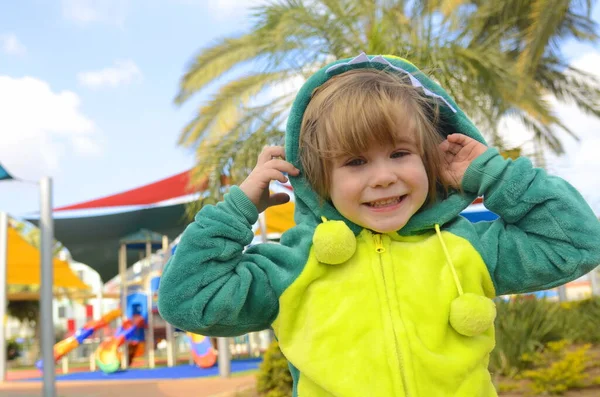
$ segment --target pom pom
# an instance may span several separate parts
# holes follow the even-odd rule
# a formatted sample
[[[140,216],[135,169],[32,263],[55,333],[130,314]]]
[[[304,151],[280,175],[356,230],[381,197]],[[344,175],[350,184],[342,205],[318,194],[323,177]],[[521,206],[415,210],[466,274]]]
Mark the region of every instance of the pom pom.
[[[496,308],[494,302],[490,299],[484,296],[478,295],[471,293],[466,293],[451,301],[450,316],[449,320],[452,327],[459,333],[465,336],[473,336],[481,334],[492,326],[496,316]]]
[[[327,264],[335,265],[343,263],[350,259],[353,255],[356,249],[356,239],[354,234],[348,226],[342,221],[327,221],[318,225],[313,236],[313,247],[315,255],[318,261]]]

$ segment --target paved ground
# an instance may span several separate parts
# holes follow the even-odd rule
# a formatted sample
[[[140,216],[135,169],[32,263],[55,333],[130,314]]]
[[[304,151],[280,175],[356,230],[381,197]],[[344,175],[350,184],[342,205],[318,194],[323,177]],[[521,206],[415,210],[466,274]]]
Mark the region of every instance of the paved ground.
[[[239,392],[251,389],[255,386],[256,374],[235,376],[229,379],[216,378],[207,378],[152,381],[140,380],[118,381],[67,381],[57,382],[57,397],[112,397],[116,396],[139,397],[181,397],[185,396],[210,397],[225,397],[234,396]],[[0,397],[41,397],[42,384],[38,382],[7,382],[0,385]]]

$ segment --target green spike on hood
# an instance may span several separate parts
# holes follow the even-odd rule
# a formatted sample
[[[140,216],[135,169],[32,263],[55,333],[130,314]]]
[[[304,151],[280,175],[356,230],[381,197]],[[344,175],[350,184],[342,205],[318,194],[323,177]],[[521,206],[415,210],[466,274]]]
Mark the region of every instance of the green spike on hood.
[[[362,54],[357,57],[339,60],[321,69],[309,78],[299,91],[291,109],[286,130],[286,159],[302,171],[298,177],[289,177],[294,190],[296,204],[295,223],[318,224],[322,216],[330,220],[343,220],[357,235],[363,228],[346,219],[328,202],[323,203],[304,178],[299,156],[299,137],[303,116],[313,91],[332,77],[353,69],[371,68],[403,74],[409,73],[414,86],[421,86],[424,94],[438,98],[441,102],[440,111],[446,124],[443,132],[447,134],[459,132],[469,136],[485,144],[482,135],[449,95],[439,85],[428,78],[411,63],[401,58],[393,56],[369,56]],[[453,219],[475,199],[475,195],[469,194],[462,195],[454,192],[446,199],[438,202],[433,206],[416,213],[398,233],[404,235],[415,234],[432,228],[437,223],[441,225]]]

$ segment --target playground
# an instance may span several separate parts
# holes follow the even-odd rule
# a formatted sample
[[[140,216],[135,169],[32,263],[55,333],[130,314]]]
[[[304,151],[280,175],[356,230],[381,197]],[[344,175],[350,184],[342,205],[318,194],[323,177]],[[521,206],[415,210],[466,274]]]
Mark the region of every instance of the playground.
[[[54,274],[53,292],[56,307],[66,299],[72,307],[83,306],[86,310],[85,316],[76,315],[77,309],[53,321],[67,324],[67,334],[53,346],[53,359],[57,386],[62,396],[64,386],[66,395],[83,395],[76,391],[98,383],[141,382],[151,387],[159,387],[164,382],[206,378],[209,385],[215,383],[207,379],[222,377],[220,384],[228,384],[235,389],[240,384],[247,384],[248,374],[256,371],[272,338],[269,330],[233,338],[210,338],[175,329],[161,318],[157,308],[157,293],[163,268],[177,248],[177,241],[186,224],[183,213],[188,197],[189,172],[102,199],[55,209],[55,238],[63,244],[61,251],[53,260]],[[8,299],[40,300],[39,287],[41,282],[39,249],[24,237],[12,219],[6,225]],[[44,379],[44,362],[40,357],[33,368],[24,357],[18,357],[3,375],[8,382],[2,390],[27,394],[39,388]],[[270,221],[267,229],[256,228],[257,242],[267,235],[277,237],[292,224],[293,206]],[[91,288],[69,266],[72,261],[84,262],[100,276],[101,283]],[[114,206],[133,208],[133,211],[123,211],[106,215],[89,215],[91,209],[106,209]],[[102,228],[84,232],[89,222],[104,224]],[[29,229],[34,229],[40,219],[27,219]],[[183,198],[182,202],[171,204],[169,200]],[[231,390],[224,386],[218,386],[219,390]],[[86,216],[79,215],[86,210]]]

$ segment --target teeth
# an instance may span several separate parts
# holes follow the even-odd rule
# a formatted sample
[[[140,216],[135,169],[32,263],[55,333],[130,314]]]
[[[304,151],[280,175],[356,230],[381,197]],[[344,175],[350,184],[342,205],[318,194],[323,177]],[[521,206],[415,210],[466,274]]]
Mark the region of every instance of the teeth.
[[[400,201],[401,199],[401,197],[395,197],[397,198],[392,198],[383,200],[375,201],[369,203],[369,206],[374,207],[381,207],[396,203]]]

